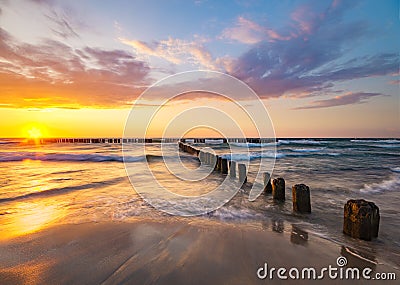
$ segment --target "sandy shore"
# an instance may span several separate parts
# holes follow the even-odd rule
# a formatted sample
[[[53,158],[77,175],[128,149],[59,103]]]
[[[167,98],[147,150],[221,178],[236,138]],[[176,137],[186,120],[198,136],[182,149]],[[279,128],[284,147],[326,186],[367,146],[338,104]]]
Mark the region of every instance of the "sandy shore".
[[[310,280],[281,280],[275,275],[273,280],[260,280],[257,276],[256,271],[267,262],[269,267],[303,268],[313,266],[319,269],[323,267],[336,266],[336,259],[341,255],[347,257],[348,267],[370,267],[376,272],[395,272],[399,279],[400,273],[392,267],[371,261],[358,254],[352,254],[350,249],[293,228],[291,233],[286,233],[251,225],[230,224],[199,219],[165,219],[159,220],[140,220],[129,222],[91,223],[75,225],[60,225],[36,233],[6,241],[0,242],[0,284],[7,284],[310,284]],[[371,281],[358,281],[330,280],[326,277],[318,284],[366,284]],[[383,281],[379,284],[394,284],[395,281]]]

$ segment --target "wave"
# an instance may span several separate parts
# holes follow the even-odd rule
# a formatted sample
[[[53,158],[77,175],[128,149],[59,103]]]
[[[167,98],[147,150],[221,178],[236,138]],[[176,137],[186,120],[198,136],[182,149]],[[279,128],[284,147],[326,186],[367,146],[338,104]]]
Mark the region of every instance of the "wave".
[[[225,158],[236,161],[245,160],[251,160],[263,158],[281,158],[285,156],[284,154],[271,152],[251,152],[249,155],[245,153],[241,154],[230,154],[222,155],[223,158]]]
[[[205,143],[208,144],[223,144],[223,139],[205,139]]]
[[[319,152],[323,150],[324,149],[326,148],[309,148],[307,149],[293,149],[290,151],[297,152]]]
[[[309,139],[293,140],[283,140],[279,139],[278,143],[287,145],[291,144],[295,144],[312,145],[318,145],[326,143],[329,143],[326,141],[308,140]]]
[[[247,208],[237,208],[233,206],[224,206],[222,207],[209,213],[202,215],[204,216],[214,218],[221,220],[244,220],[253,219],[256,217],[263,218],[264,216],[265,215],[254,210]]]
[[[17,141],[0,141],[0,145],[16,144],[19,144],[21,142]]]
[[[396,168],[391,168],[391,171],[398,173],[400,173],[400,167],[394,167]]]
[[[68,186],[66,187],[49,189],[41,191],[26,194],[18,196],[6,198],[0,198],[0,203],[26,199],[31,198],[46,197],[63,194],[71,192],[89,189],[110,186],[108,185],[116,184],[121,182],[126,181],[126,177],[117,177],[108,180],[83,184],[75,186]]]
[[[379,183],[366,184],[365,183],[364,188],[360,189],[360,192],[365,193],[378,193],[386,191],[392,191],[396,190],[400,188],[400,175],[396,175],[396,176],[391,177],[391,179],[383,181]]]
[[[28,152],[0,152],[0,162],[8,162],[29,160],[50,161],[67,161],[71,162],[76,161],[101,162],[111,161],[118,162],[135,162],[144,160],[146,158],[143,156],[130,156],[112,155],[90,154],[84,154],[62,153],[50,153]]]
[[[338,153],[324,153],[314,151],[306,152],[307,151],[303,152],[302,151],[297,153],[291,152],[284,152],[286,153],[278,152],[275,153],[271,151],[267,152],[250,152],[250,154],[243,153],[241,154],[226,154],[221,157],[236,161],[245,160],[253,160],[263,158],[274,158],[279,159],[289,157],[295,157],[312,156],[316,155],[327,156],[338,156],[342,154]]]
[[[358,139],[354,139],[349,141],[352,141],[350,142],[365,143],[381,143],[392,144],[396,144],[400,143],[400,140],[396,139],[382,139],[372,140]]]
[[[387,148],[399,148],[400,146],[400,144],[395,143],[391,144],[392,143],[388,143],[386,144],[382,144],[368,145],[372,147]]]
[[[48,161],[63,162],[128,162],[126,163],[144,161],[146,160],[150,162],[152,161],[166,159],[177,159],[177,156],[165,156],[150,154],[135,156],[126,156],[111,154],[106,155],[97,153],[91,154],[62,153],[51,153],[29,152],[0,152],[0,162],[12,162],[28,160]],[[191,159],[196,157],[188,154],[187,156],[183,156],[179,159]]]
[[[270,146],[274,146],[279,145],[279,142],[263,143],[232,143],[232,142],[228,144],[237,147],[259,147]]]

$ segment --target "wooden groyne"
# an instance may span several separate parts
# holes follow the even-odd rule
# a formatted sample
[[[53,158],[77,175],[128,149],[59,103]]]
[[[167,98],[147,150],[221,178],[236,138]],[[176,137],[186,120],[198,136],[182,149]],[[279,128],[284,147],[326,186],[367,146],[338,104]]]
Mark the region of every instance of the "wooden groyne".
[[[343,233],[352,237],[369,241],[378,237],[380,219],[379,208],[372,202],[361,199],[357,200],[348,200],[344,207]],[[186,143],[179,141],[179,149],[190,154],[195,155],[199,158],[200,162],[204,163],[223,175],[228,175],[232,178],[236,178],[236,164],[239,176],[238,179],[241,185],[248,183],[246,165],[232,160],[229,160],[213,153],[204,151]],[[292,186],[292,194],[293,212],[299,214],[311,214],[311,197],[310,188],[304,184],[296,184]],[[286,188],[284,179],[280,177],[272,179],[270,173],[263,173],[264,195],[272,195],[273,200],[279,203],[285,203],[285,196]]]
[[[243,184],[247,182],[247,176],[246,165],[240,163],[238,164],[234,161],[229,160],[213,153],[204,151],[197,148],[191,145],[185,143],[180,140],[178,144],[180,150],[190,154],[195,155],[199,158],[200,162],[210,166],[215,169],[214,170],[219,172],[224,175],[230,175],[230,177],[235,178],[236,176],[236,166],[237,164],[239,175],[239,181]]]

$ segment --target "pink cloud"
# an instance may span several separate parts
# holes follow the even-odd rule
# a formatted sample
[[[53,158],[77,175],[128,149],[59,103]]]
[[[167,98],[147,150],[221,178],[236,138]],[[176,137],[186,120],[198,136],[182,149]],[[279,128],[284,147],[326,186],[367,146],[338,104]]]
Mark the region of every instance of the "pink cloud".
[[[169,37],[169,38],[165,40],[155,41],[148,43],[136,40],[132,40],[124,38],[119,39],[121,42],[132,47],[139,56],[153,56],[161,58],[175,64],[189,63],[211,69],[215,69],[217,68],[210,52],[202,44],[205,40],[204,38],[197,36],[198,42],[197,40],[191,41]]]
[[[305,34],[309,35],[313,33],[316,28],[317,28],[320,21],[323,16],[314,12],[310,7],[304,6],[300,6],[293,12],[292,12],[291,16],[292,20],[295,22],[295,27],[299,30],[300,34]]]
[[[325,108],[339,106],[347,105],[364,103],[372,97],[381,96],[383,95],[379,93],[355,92],[357,93],[348,93],[344,95],[336,96],[332,98],[321,100],[317,100],[312,102],[308,105],[296,108],[294,109],[308,109]]]
[[[269,41],[282,40],[289,40],[291,36],[284,36],[273,30],[269,28],[261,26],[258,24],[243,17],[238,17],[237,21],[234,27],[226,28],[222,33],[219,38],[224,39],[229,39],[237,41],[242,43],[249,44],[255,44],[265,40]]]

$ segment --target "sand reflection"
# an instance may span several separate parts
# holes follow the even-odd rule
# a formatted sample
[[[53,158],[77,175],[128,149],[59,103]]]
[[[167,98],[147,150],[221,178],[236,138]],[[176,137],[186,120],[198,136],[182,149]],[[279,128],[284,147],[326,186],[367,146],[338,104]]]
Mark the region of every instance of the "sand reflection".
[[[60,208],[54,201],[50,199],[40,200],[12,203],[10,206],[11,209],[8,214],[0,216],[0,223],[2,226],[0,232],[0,239],[2,240],[20,236],[38,231],[53,225],[56,221],[65,216],[65,209]]]

